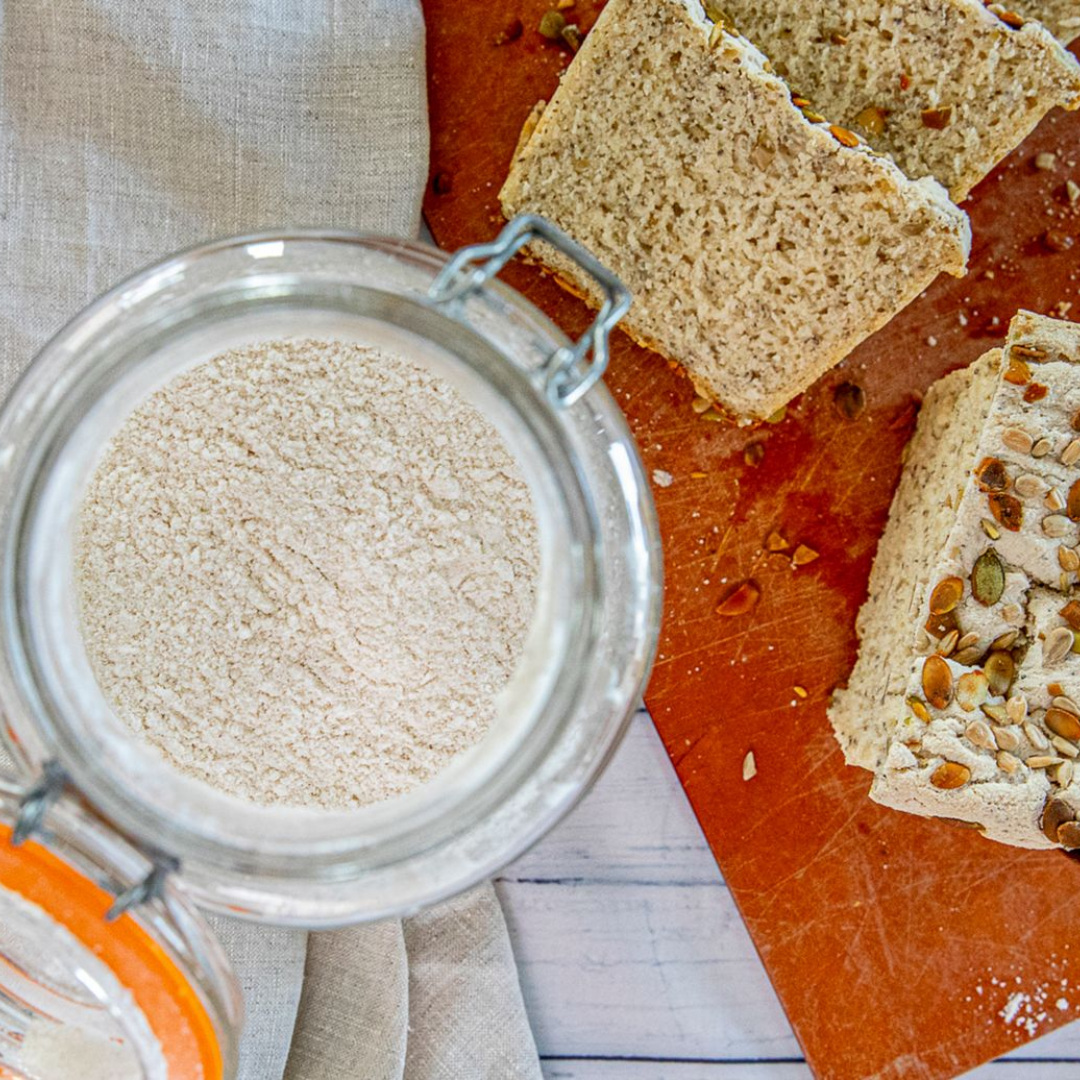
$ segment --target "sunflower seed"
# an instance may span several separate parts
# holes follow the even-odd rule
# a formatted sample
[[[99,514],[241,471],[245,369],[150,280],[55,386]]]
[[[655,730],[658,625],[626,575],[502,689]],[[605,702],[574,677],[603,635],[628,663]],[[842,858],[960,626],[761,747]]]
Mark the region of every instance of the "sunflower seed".
[[[986,701],[990,691],[990,685],[987,675],[982,671],[975,670],[961,675],[957,680],[955,686],[955,698],[956,702],[962,710],[969,712],[977,708]]]
[[[1075,439],[1070,442],[1061,455],[1061,463],[1067,466],[1071,466],[1080,460],[1080,439]]]
[[[1051,488],[1044,497],[1043,502],[1044,506],[1049,510],[1055,513],[1066,508],[1066,501],[1057,488]]]
[[[1048,749],[1049,743],[1044,733],[1033,723],[1029,721],[1024,723],[1023,728],[1025,737],[1033,749],[1043,751]]]
[[[990,646],[990,650],[994,651],[999,650],[1006,650],[1012,647],[1019,635],[1019,631],[1015,630],[1011,630],[1004,633],[994,640]]]
[[[1020,741],[1019,737],[1013,729],[1004,727],[994,727],[993,732],[994,738],[998,748],[1010,752],[1017,750],[1020,745]]]
[[[1004,771],[1011,774],[1016,772],[1021,764],[1020,760],[1011,753],[1004,751],[999,751],[996,757],[997,765]]]
[[[1043,649],[1043,665],[1051,665],[1059,663],[1067,656],[1073,647],[1075,639],[1073,631],[1068,627],[1057,627],[1046,633]]]
[[[1071,525],[1069,519],[1065,516],[1057,513],[1048,515],[1042,519],[1042,530],[1049,537],[1057,539],[1064,537],[1069,532]]]
[[[742,765],[742,777],[744,781],[750,781],[757,773],[757,769],[755,756],[752,750],[745,755]]]
[[[973,631],[967,633],[960,637],[957,643],[957,649],[967,649],[977,644],[979,640],[979,634]]]
[[[1008,699],[1005,705],[1006,711],[1011,720],[1015,723],[1022,723],[1027,716],[1028,708],[1026,698],[1021,694],[1016,694]]]
[[[968,647],[962,650],[958,650],[950,656],[951,660],[963,666],[971,666],[979,662],[982,656],[983,651],[981,646]]]
[[[1058,558],[1059,564],[1064,571],[1069,572],[1074,572],[1080,569],[1080,557],[1074,549],[1062,545],[1058,550]]]
[[[1024,498],[1038,498],[1046,490],[1046,486],[1040,477],[1031,474],[1024,474],[1017,478],[1014,484],[1014,488],[1017,494]]]
[[[1072,698],[1065,695],[1054,695],[1051,702],[1051,706],[1056,709],[1060,709],[1074,714],[1080,717],[1080,708]]]
[[[1021,626],[1025,620],[1024,611],[1020,605],[1013,603],[1002,606],[1001,613],[1002,619],[1008,624],[1014,626]]]
[[[1033,444],[1031,451],[1031,455],[1037,458],[1043,457],[1050,453],[1053,447],[1050,438],[1043,437]]]
[[[971,772],[967,766],[956,762],[945,761],[930,775],[930,784],[936,788],[944,790],[952,790],[963,786],[970,780]]]
[[[1048,770],[1048,775],[1052,781],[1062,787],[1067,787],[1071,784],[1074,774],[1074,762],[1067,760]]]
[[[1080,754],[1080,751],[1075,744],[1060,736],[1056,735],[1051,738],[1052,745],[1063,755],[1067,758],[1074,759]]]
[[[944,636],[939,643],[936,652],[942,656],[948,657],[956,648],[959,636],[959,630],[953,629]]]
[[[1010,719],[1004,705],[997,703],[986,703],[980,707],[983,714],[997,724],[1004,725],[1009,723]]]
[[[965,729],[965,735],[973,745],[990,750],[996,750],[997,746],[991,729],[984,721],[976,719],[971,721]]]
[[[1045,769],[1062,763],[1063,759],[1059,757],[1044,755],[1035,755],[1025,759],[1024,763],[1033,769]]]
[[[1031,453],[1034,443],[1034,439],[1022,429],[1015,427],[1004,430],[1002,437],[1002,443],[1009,449],[1020,454],[1026,455]]]

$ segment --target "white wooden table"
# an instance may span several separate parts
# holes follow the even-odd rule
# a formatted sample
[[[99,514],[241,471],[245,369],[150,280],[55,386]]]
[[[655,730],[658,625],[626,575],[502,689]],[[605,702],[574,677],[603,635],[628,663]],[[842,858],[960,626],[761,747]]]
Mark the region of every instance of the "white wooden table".
[[[548,1080],[809,1080],[811,1074],[647,714],[638,714],[621,748],[595,789],[557,830],[505,872],[496,884],[507,913],[525,998]],[[968,1075],[968,1080],[1080,1080],[1080,1025],[1066,1027]]]

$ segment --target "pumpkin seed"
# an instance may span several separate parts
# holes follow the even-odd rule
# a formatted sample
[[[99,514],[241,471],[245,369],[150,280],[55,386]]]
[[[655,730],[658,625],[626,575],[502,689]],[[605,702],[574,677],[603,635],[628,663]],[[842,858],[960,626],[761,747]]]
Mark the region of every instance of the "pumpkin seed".
[[[1010,479],[1005,464],[999,459],[991,457],[985,457],[975,469],[974,475],[981,492],[1005,491],[1010,485]]]
[[[939,709],[945,709],[952,699],[953,691],[953,679],[952,672],[947,662],[941,657],[937,655],[932,655],[924,662],[922,674],[922,686],[925,697],[930,704]]]
[[[1080,630],[1080,602],[1074,600],[1070,600],[1060,609],[1059,613],[1074,630]]]
[[[935,586],[930,596],[929,605],[931,613],[938,615],[946,614],[955,608],[963,596],[964,582],[960,577],[951,576],[944,579]]]
[[[542,17],[539,24],[539,33],[549,40],[555,41],[560,39],[562,32],[566,25],[565,17],[556,10],[549,10]]]
[[[1076,521],[1080,520],[1080,480],[1076,480],[1070,487],[1066,501],[1065,509],[1068,516],[1071,520]]]
[[[976,559],[971,576],[972,595],[983,606],[991,606],[1000,600],[1005,590],[1005,569],[994,548],[988,548]]]
[[[957,762],[945,761],[930,776],[931,785],[941,790],[952,790],[962,787],[970,780],[971,772],[967,766]]]
[[[1012,495],[1001,492],[993,492],[987,497],[991,513],[995,521],[1008,531],[1019,532],[1023,523],[1023,506],[1019,499]]]
[[[1043,719],[1047,728],[1056,735],[1072,741],[1080,741],[1080,716],[1061,709],[1049,708]]]
[[[1064,546],[1060,546],[1057,553],[1059,564],[1064,571],[1071,573],[1080,569],[1080,557],[1074,549]]]
[[[1058,830],[1063,824],[1073,821],[1075,817],[1072,807],[1062,799],[1056,796],[1047,796],[1040,819],[1040,827],[1048,839],[1054,843],[1058,842]]]

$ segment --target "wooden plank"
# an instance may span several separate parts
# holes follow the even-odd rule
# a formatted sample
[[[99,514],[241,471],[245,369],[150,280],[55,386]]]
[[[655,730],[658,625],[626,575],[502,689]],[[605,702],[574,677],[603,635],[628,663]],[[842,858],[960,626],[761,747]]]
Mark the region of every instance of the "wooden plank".
[[[721,881],[720,873],[663,746],[644,709],[632,721],[624,741],[597,784],[573,813],[534,849],[503,872],[503,877],[523,879],[603,881],[645,881],[651,883],[700,883],[714,885]]]
[[[506,911],[528,1011],[541,1053],[580,1056],[662,1056],[704,1058],[798,1058],[802,1055],[726,889],[721,885],[645,885],[586,884],[571,886],[505,881],[497,886]]]

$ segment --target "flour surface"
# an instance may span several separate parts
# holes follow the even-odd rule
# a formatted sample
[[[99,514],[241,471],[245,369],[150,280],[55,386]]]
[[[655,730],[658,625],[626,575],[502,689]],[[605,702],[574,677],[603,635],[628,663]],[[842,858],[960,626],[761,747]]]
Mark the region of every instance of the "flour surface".
[[[76,578],[86,647],[98,681],[120,719],[181,771],[256,803],[351,808],[399,795],[428,780],[485,734],[524,643],[534,608],[539,558],[532,498],[520,470],[497,431],[448,384],[414,362],[375,349],[329,342],[276,342],[226,353],[171,381],[135,410],[109,444],[87,489],[77,525]]]

